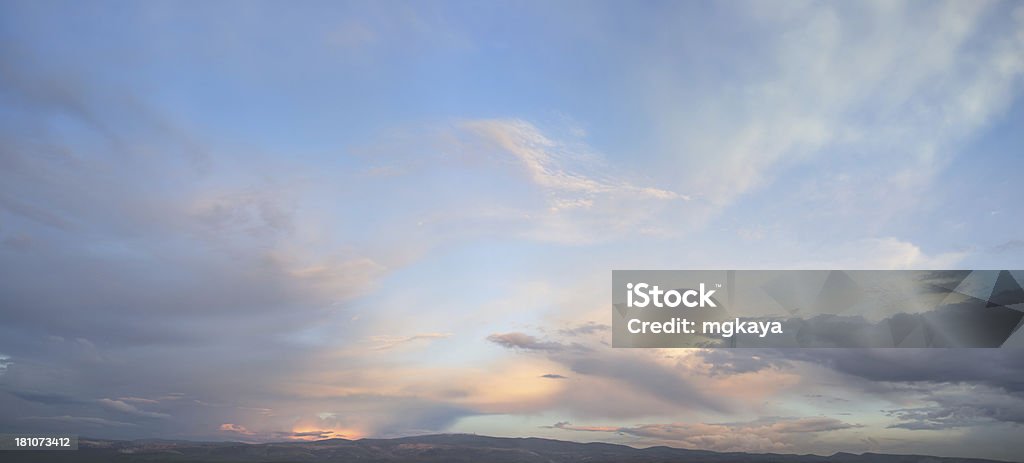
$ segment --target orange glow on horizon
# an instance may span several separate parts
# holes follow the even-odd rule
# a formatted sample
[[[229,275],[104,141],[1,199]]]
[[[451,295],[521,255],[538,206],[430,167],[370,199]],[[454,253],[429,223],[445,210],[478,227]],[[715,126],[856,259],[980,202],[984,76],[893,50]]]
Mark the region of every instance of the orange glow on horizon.
[[[359,430],[352,428],[321,428],[309,426],[296,425],[292,430],[293,435],[288,439],[299,441],[311,441],[338,438],[353,440],[365,437],[364,433]]]

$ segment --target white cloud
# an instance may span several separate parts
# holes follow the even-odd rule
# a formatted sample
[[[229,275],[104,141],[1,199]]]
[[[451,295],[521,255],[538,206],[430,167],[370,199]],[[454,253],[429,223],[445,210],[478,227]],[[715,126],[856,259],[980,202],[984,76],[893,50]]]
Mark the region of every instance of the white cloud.
[[[145,411],[140,409],[135,406],[124,401],[105,398],[98,400],[99,404],[108,409],[129,415],[146,418],[168,418],[170,415],[163,413]]]
[[[83,425],[93,425],[109,427],[133,427],[138,425],[131,423],[111,420],[95,417],[85,417],[65,415],[59,416],[32,416],[21,418],[22,420],[33,421],[56,422],[65,425],[69,424],[74,426]]]
[[[224,423],[219,426],[219,430],[221,431],[244,435],[249,436],[256,434],[249,430],[244,426],[231,423]]]
[[[409,336],[397,336],[385,335],[371,336],[370,341],[374,343],[372,350],[389,350],[400,346],[405,345],[419,341],[428,341],[452,337],[452,333],[422,333]]]
[[[589,174],[583,172],[594,166],[578,165],[585,162],[588,152],[574,152],[572,147],[549,139],[534,125],[522,120],[514,119],[470,120],[463,123],[463,127],[483,137],[517,158],[532,180],[539,186],[557,191],[581,193],[587,195],[608,194],[631,195],[656,199],[689,199],[685,196],[671,191],[650,187],[638,187],[604,172]]]
[[[661,151],[678,155],[679,172],[689,172],[680,181],[715,204],[731,204],[747,193],[788,175],[792,166],[813,163],[816,173],[845,169],[853,176],[862,200],[865,220],[887,220],[886,209],[909,208],[965,142],[995,116],[1005,111],[1018,93],[1024,68],[1024,8],[1017,7],[1008,19],[990,2],[937,2],[926,5],[905,3],[885,4],[800,3],[781,6],[770,14],[751,7],[754,22],[770,33],[761,38],[765,61],[752,72],[724,77],[711,88],[681,89],[669,72],[650,91],[663,93],[666,104],[654,108],[666,122]],[[826,197],[839,193],[820,183]],[[674,95],[690,100],[685,106]],[[712,108],[694,113],[691,108]],[[802,182],[810,178],[798,176],[795,181]]]
[[[463,238],[474,233],[570,244],[588,244],[622,237],[663,234],[687,215],[679,212],[692,199],[686,194],[657,186],[641,168],[612,162],[579,138],[586,132],[560,126],[540,126],[530,121],[516,118],[459,120],[448,126],[398,131],[380,142],[359,151],[367,162],[361,179],[369,190],[386,191],[388,201],[396,211],[408,211],[410,223],[426,233],[415,235],[445,239]],[[428,234],[433,230],[444,230],[443,237]]]
[[[953,268],[968,255],[967,251],[948,252],[931,255],[926,253],[916,244],[891,237],[864,239],[834,246],[820,252],[817,258],[801,262],[789,262],[784,265],[788,268],[829,268],[854,269],[948,269]]]
[[[525,216],[533,223],[526,235],[531,238],[549,241],[584,243],[630,234],[649,234],[658,230],[658,213],[691,199],[688,195],[657,187],[639,184],[624,178],[637,172],[623,173],[629,169],[615,169],[605,165],[602,158],[579,140],[558,140],[551,138],[532,123],[518,119],[466,120],[459,125],[460,137],[474,139],[469,145],[480,158],[496,152],[497,157],[508,156],[516,170],[524,174],[543,196],[545,205],[543,209],[527,208]]]

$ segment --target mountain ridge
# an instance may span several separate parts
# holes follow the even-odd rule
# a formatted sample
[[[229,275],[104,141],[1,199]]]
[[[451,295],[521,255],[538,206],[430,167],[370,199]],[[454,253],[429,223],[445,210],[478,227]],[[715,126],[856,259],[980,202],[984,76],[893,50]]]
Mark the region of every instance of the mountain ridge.
[[[642,448],[603,442],[576,442],[536,437],[497,437],[472,434],[430,434],[392,438],[332,439],[259,443],[234,442],[202,442],[158,439],[120,440],[81,438],[78,451],[27,451],[5,452],[4,461],[13,463],[28,462],[209,462],[273,462],[320,463],[334,462],[393,463],[486,462],[493,463],[632,463],[741,462],[818,463],[829,462],[852,463],[1004,463],[997,460],[919,455],[835,452],[831,455],[724,452],[657,446]]]

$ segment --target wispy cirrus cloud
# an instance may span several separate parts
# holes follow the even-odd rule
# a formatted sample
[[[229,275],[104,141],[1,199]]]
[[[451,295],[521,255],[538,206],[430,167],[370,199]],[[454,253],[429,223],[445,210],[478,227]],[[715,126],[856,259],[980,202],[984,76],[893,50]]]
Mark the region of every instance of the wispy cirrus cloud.
[[[459,126],[495,145],[500,151],[510,154],[517,160],[529,178],[539,186],[554,192],[579,193],[578,201],[590,201],[578,205],[582,207],[592,206],[594,197],[604,194],[621,196],[625,195],[668,200],[675,199],[690,200],[688,196],[667,190],[646,186],[636,186],[603,170],[583,145],[568,145],[548,138],[535,126],[527,121],[515,119],[465,120]],[[567,196],[560,201],[572,201]],[[557,210],[558,202],[551,206]]]
[[[62,415],[60,416],[30,416],[21,418],[21,420],[26,421],[61,423],[73,425],[81,425],[120,428],[123,427],[133,427],[138,426],[134,423],[111,420],[95,417]]]
[[[487,341],[512,349],[520,349],[528,351],[555,352],[559,352],[572,349],[581,350],[586,349],[579,344],[573,345],[569,345],[554,341],[544,341],[528,334],[517,332],[511,332],[509,333],[503,333],[493,334],[487,337]]]
[[[169,418],[170,414],[141,410],[136,406],[125,401],[106,398],[98,400],[98,403],[104,407],[117,412],[138,417],[147,418]]]
[[[449,338],[453,335],[450,333],[422,333],[409,336],[392,336],[388,335],[372,336],[369,338],[375,345],[370,349],[377,350],[387,350],[418,341],[425,341]]]

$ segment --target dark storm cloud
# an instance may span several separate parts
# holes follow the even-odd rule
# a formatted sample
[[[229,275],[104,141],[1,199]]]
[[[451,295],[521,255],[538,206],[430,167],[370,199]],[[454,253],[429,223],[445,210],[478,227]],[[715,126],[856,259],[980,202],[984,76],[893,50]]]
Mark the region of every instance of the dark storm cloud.
[[[874,322],[861,315],[820,314],[798,318],[755,319],[759,321],[779,321],[784,333],[780,338],[761,338],[754,336],[730,340],[709,334],[703,334],[714,342],[707,346],[727,346],[731,344],[747,348],[778,346],[798,346],[802,348],[852,348],[891,347],[910,348],[916,347],[951,348],[967,347],[976,348],[997,348],[1004,344],[1021,318],[1021,314],[1011,308],[978,300],[940,305],[928,310],[897,313]],[[1001,293],[1005,301],[1000,304],[1010,305],[1024,296],[1020,289]],[[939,288],[930,291],[947,295],[947,290]],[[938,272],[942,278],[949,279],[948,272]]]
[[[887,410],[886,415],[896,420],[888,427],[911,430],[935,430],[965,428],[1003,423],[1012,426],[1024,426],[1024,357],[1015,349],[780,349],[764,350],[745,349],[710,351],[701,355],[713,364],[751,364],[746,368],[795,367],[800,363],[816,365],[846,375],[851,379],[844,387],[852,391],[881,395],[896,403],[912,401],[925,405]]]
[[[813,363],[825,366],[842,373],[876,382],[919,383],[963,383],[987,385],[1015,393],[1024,392],[1024,357],[1015,349],[794,349],[766,351],[763,355]]]
[[[948,384],[981,385],[1014,394],[1024,393],[1024,357],[1017,349],[985,348],[968,349],[958,348],[869,348],[849,349],[801,348],[797,349],[710,349],[699,353],[711,366],[712,372],[737,373],[756,371],[772,368],[791,368],[801,363],[822,367],[861,380],[860,385],[851,382],[851,387],[867,388],[873,391],[928,391]]]
[[[783,368],[789,365],[786,360],[770,356],[749,355],[743,351],[724,349],[711,349],[701,351],[697,354],[710,366],[711,375],[726,375],[752,373],[771,368]]]
[[[920,407],[887,411],[888,415],[900,420],[899,423],[888,426],[888,428],[914,430],[934,430],[951,429],[977,425],[981,416],[976,408],[970,407],[959,407],[955,409],[950,409],[942,407]]]
[[[930,405],[919,407],[903,408],[886,411],[887,415],[900,421],[888,427],[915,430],[929,430],[963,428],[1000,422],[1017,426],[1024,425],[1024,394],[1008,394],[999,389],[981,385],[947,385],[933,388],[925,393],[924,398]]]

